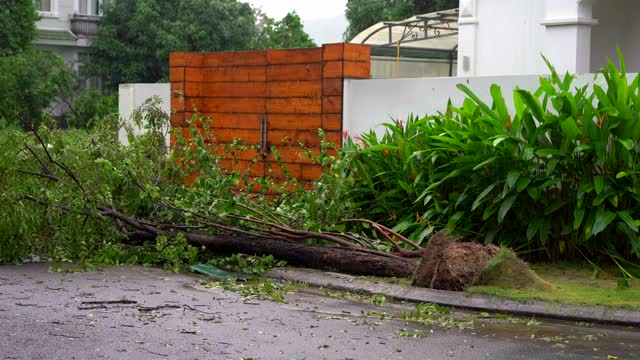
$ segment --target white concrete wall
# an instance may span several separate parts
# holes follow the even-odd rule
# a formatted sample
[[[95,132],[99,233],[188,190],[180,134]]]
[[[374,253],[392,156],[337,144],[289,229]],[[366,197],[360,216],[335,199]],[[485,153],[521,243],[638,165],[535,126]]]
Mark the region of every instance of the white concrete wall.
[[[617,60],[616,47],[619,46],[623,53],[628,70],[632,72],[640,72],[640,46],[637,45],[640,38],[640,22],[637,20],[640,15],[640,1],[634,0],[600,0],[593,3],[593,16],[600,22],[592,28],[591,58],[591,71],[595,72],[606,64],[608,59]]]
[[[544,54],[560,72],[585,73],[591,72],[591,28],[597,23],[592,16],[592,3],[605,7],[609,6],[610,0],[461,0],[459,44],[458,76],[492,76],[544,74],[549,73],[540,54]],[[617,1],[639,1],[635,0],[613,0]]]
[[[378,56],[371,56],[371,77],[375,79],[402,78],[433,77],[449,77],[450,65],[449,60],[413,58],[400,58],[399,62],[396,57]],[[455,61],[452,68],[454,77],[456,75],[457,65]]]
[[[516,87],[532,91],[537,90],[539,86],[539,76],[527,75],[529,76],[512,76],[457,78],[384,79],[360,80],[345,80],[344,99],[343,127],[352,137],[375,129],[378,134],[384,134],[384,129],[381,124],[390,122],[391,119],[406,120],[410,114],[422,117],[446,111],[447,102],[451,99],[453,106],[459,107],[467,96],[457,88],[457,84],[463,83],[491,107],[492,101],[490,93],[490,86],[495,83],[500,86],[510,111],[513,111],[513,92]],[[592,82],[594,74],[584,74],[577,77],[574,86],[583,86]],[[600,76],[597,82],[603,86],[603,80]]]
[[[170,83],[159,83],[155,84],[119,84],[119,117],[134,128],[134,134],[142,134],[145,130],[134,126],[131,120],[133,114],[135,110],[143,105],[147,99],[157,96],[162,100],[161,109],[169,116],[171,112]],[[119,135],[119,139],[121,143],[128,144],[127,134],[125,130],[121,129]],[[167,123],[167,128],[163,130],[167,133],[166,142],[167,148],[169,145],[169,126]]]

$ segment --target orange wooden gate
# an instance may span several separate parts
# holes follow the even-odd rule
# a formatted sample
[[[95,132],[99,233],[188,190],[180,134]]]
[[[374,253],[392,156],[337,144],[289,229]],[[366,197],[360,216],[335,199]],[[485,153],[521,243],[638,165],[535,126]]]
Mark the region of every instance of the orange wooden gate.
[[[345,78],[370,78],[370,48],[362,44],[325,44],[321,48],[205,53],[172,53],[170,59],[171,103],[173,113],[171,117],[171,127],[186,130],[186,120],[196,112],[213,119],[212,128],[217,144],[230,144],[237,138],[249,145],[260,145],[260,150],[248,150],[237,154],[238,162],[234,164],[229,160],[222,164],[229,169],[245,171],[249,169],[250,176],[272,176],[276,178],[284,177],[269,149],[275,146],[289,174],[301,181],[315,180],[321,173],[320,165],[313,164],[300,148],[299,143],[316,152],[321,144],[317,129],[322,128],[328,141],[338,144],[342,142],[342,120],[343,86]],[[252,161],[257,158],[261,160],[252,165]]]

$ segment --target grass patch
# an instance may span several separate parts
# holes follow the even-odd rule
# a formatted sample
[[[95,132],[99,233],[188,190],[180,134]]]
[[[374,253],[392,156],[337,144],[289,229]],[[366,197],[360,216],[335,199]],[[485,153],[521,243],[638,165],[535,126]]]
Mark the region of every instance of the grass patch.
[[[492,295],[519,301],[537,300],[588,305],[602,305],[610,307],[618,307],[636,309],[640,309],[640,282],[632,282],[630,287],[626,289],[619,288],[618,283],[619,278],[615,276],[610,272],[594,272],[593,267],[580,264],[568,264],[535,264],[530,267],[544,280],[551,284],[552,288],[547,290],[525,289],[514,289],[497,286],[475,286],[467,289],[467,293]]]

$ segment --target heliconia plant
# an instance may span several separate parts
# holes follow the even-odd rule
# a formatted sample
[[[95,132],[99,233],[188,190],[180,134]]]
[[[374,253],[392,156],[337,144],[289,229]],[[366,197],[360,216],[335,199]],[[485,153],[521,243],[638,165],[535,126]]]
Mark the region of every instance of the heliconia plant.
[[[574,85],[575,76],[568,74],[563,77],[547,62],[552,75],[540,78],[540,88],[534,92],[516,88],[513,94],[514,111],[510,111],[499,85],[491,86],[492,105],[485,103],[462,83],[457,86],[468,98],[458,107],[448,104],[446,111],[422,118],[412,116],[404,123],[396,121],[386,125],[386,133],[379,139],[373,131],[362,136],[363,147],[348,141],[344,149],[354,157],[352,171],[359,186],[352,191],[358,206],[372,218],[386,222],[416,241],[426,241],[435,230],[446,227],[480,241],[510,246],[520,253],[528,253],[531,257],[554,259],[606,256],[618,263],[640,258],[640,147],[640,106],[639,77],[629,80],[623,58],[620,54],[619,69],[612,61],[596,75],[604,80],[606,88],[596,84],[580,87]]]

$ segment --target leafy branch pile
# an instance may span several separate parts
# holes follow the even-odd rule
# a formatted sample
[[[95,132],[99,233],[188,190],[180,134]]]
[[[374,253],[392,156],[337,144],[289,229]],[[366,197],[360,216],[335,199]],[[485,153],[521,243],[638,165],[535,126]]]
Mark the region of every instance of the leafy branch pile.
[[[197,247],[203,256],[206,250],[264,255],[271,254],[281,259],[314,267],[328,267],[358,274],[409,276],[416,265],[410,258],[420,256],[422,248],[391,229],[365,219],[351,219],[346,216],[351,209],[347,203],[339,201],[348,191],[336,158],[328,155],[330,145],[325,143],[321,153],[313,159],[326,166],[328,172],[317,182],[314,190],[306,191],[292,179],[282,185],[270,178],[252,180],[244,173],[223,171],[219,165],[223,154],[233,157],[235,150],[246,148],[242,144],[220,147],[207,141],[213,137],[192,125],[186,138],[177,133],[177,143],[168,156],[164,148],[163,125],[168,121],[155,100],[148,103],[135,116],[136,123],[147,123],[149,133],[137,137],[129,133],[130,146],[119,146],[115,136],[120,125],[115,119],[104,121],[95,133],[75,143],[65,141],[65,133],[30,128],[31,133],[12,141],[11,151],[4,153],[3,172],[12,178],[7,182],[3,212],[12,215],[4,218],[3,226],[9,229],[17,222],[24,226],[7,243],[0,258],[18,258],[33,252],[40,252],[57,259],[90,259],[106,250],[115,255],[128,257],[117,262],[162,262],[174,269],[197,259],[197,251],[186,244]],[[283,191],[282,195],[274,198],[262,193],[234,191],[241,184]],[[135,245],[147,250],[129,252],[118,249]],[[198,174],[192,186],[185,186],[185,178]],[[397,248],[397,254],[384,251],[381,244]],[[193,124],[209,121],[196,116],[191,120]],[[45,244],[46,249],[38,249],[39,244]]]
[[[573,259],[582,257],[611,259],[622,268],[640,257],[640,239],[638,229],[640,221],[640,165],[640,78],[628,79],[623,59],[620,55],[620,69],[611,63],[596,75],[607,85],[575,86],[573,75],[560,76],[550,64],[551,77],[541,77],[539,89],[534,92],[518,89],[513,93],[514,113],[509,111],[500,88],[496,84],[491,87],[493,105],[488,105],[461,83],[459,87],[468,97],[460,107],[449,105],[446,112],[423,118],[410,117],[406,123],[399,121],[387,125],[386,133],[380,140],[373,131],[356,139],[360,144],[349,141],[345,148],[353,158],[352,175],[359,186],[354,189],[355,204],[363,210],[360,216],[381,221],[420,245],[437,229],[448,227],[467,237],[508,246],[535,259]]]

